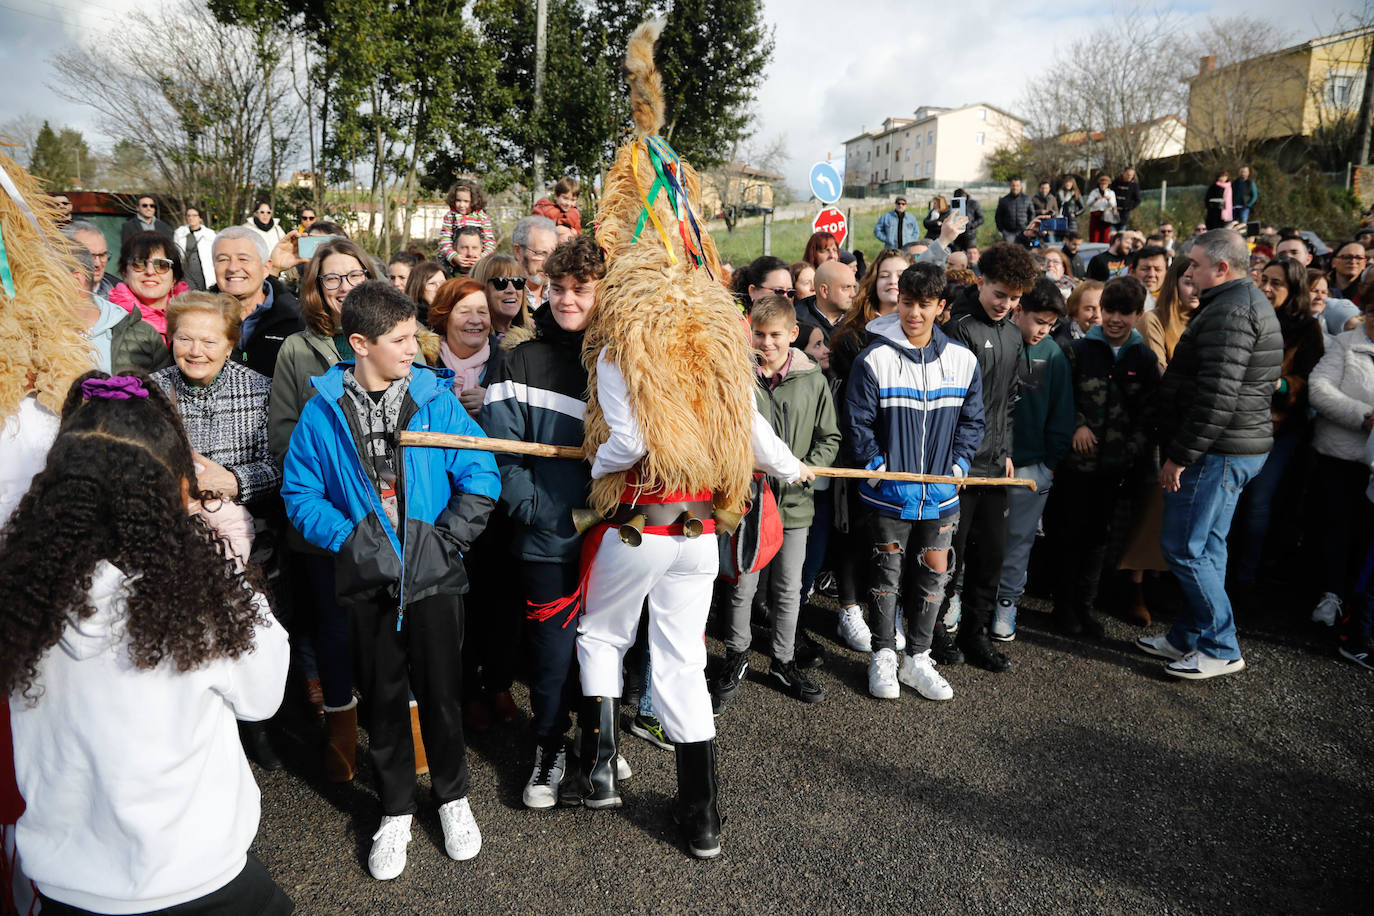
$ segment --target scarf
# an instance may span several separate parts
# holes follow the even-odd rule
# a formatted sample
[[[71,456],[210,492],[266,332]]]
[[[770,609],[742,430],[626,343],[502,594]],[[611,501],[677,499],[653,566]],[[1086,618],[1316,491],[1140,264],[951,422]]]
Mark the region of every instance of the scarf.
[[[261,221],[254,215],[252,219],[253,224],[259,231],[268,232],[272,230],[274,221],[270,217],[266,223]]]
[[[490,338],[486,340],[478,351],[466,359],[458,357],[450,348],[446,336],[440,342],[440,359],[443,365],[455,373],[457,385],[456,390],[461,392],[480,385],[483,370],[490,356]]]
[[[355,410],[363,435],[358,445],[364,468],[380,497],[388,520],[398,533],[402,531],[397,487],[398,475],[396,468],[397,449],[396,432],[402,405],[410,383],[409,376],[393,381],[385,392],[373,393],[366,391],[357,380],[352,370],[346,370],[343,376],[344,389]]]

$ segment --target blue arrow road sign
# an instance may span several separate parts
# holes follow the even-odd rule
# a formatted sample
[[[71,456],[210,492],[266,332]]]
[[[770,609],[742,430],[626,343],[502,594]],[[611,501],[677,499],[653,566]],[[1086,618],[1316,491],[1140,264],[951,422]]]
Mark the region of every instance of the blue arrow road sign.
[[[822,202],[827,204],[832,203],[840,198],[843,187],[842,178],[836,167],[828,162],[818,162],[811,168],[809,180],[810,188],[814,196]]]

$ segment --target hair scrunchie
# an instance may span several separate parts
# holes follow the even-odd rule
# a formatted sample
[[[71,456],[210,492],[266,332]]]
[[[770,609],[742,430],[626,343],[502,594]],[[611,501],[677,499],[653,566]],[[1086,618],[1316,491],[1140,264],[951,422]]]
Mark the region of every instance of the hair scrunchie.
[[[141,379],[134,376],[111,376],[107,378],[92,378],[82,381],[81,390],[83,399],[127,400],[133,398],[146,399],[149,394]]]

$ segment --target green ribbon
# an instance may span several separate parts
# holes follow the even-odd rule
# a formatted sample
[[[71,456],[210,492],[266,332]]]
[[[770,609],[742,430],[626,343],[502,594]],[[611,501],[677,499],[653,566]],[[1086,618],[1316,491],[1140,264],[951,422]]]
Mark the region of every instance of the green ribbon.
[[[662,177],[660,173],[651,186],[647,195],[648,202],[652,205],[656,199],[657,195],[660,190],[667,189]],[[631,241],[636,243],[647,223],[649,215],[647,209],[642,209]],[[651,162],[654,160],[651,154]]]
[[[8,298],[16,298],[16,291],[4,243],[3,232],[0,232],[0,284]]]

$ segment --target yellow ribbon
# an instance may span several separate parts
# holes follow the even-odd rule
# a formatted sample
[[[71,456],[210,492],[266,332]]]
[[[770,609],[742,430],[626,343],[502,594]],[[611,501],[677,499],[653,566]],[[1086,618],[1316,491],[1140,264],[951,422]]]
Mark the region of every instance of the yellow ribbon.
[[[676,265],[678,262],[673,251],[670,239],[655,213],[644,188],[638,179],[638,154],[641,143],[637,142],[632,147],[632,168],[635,184],[645,208],[656,230],[663,241],[669,255],[671,264]]]

